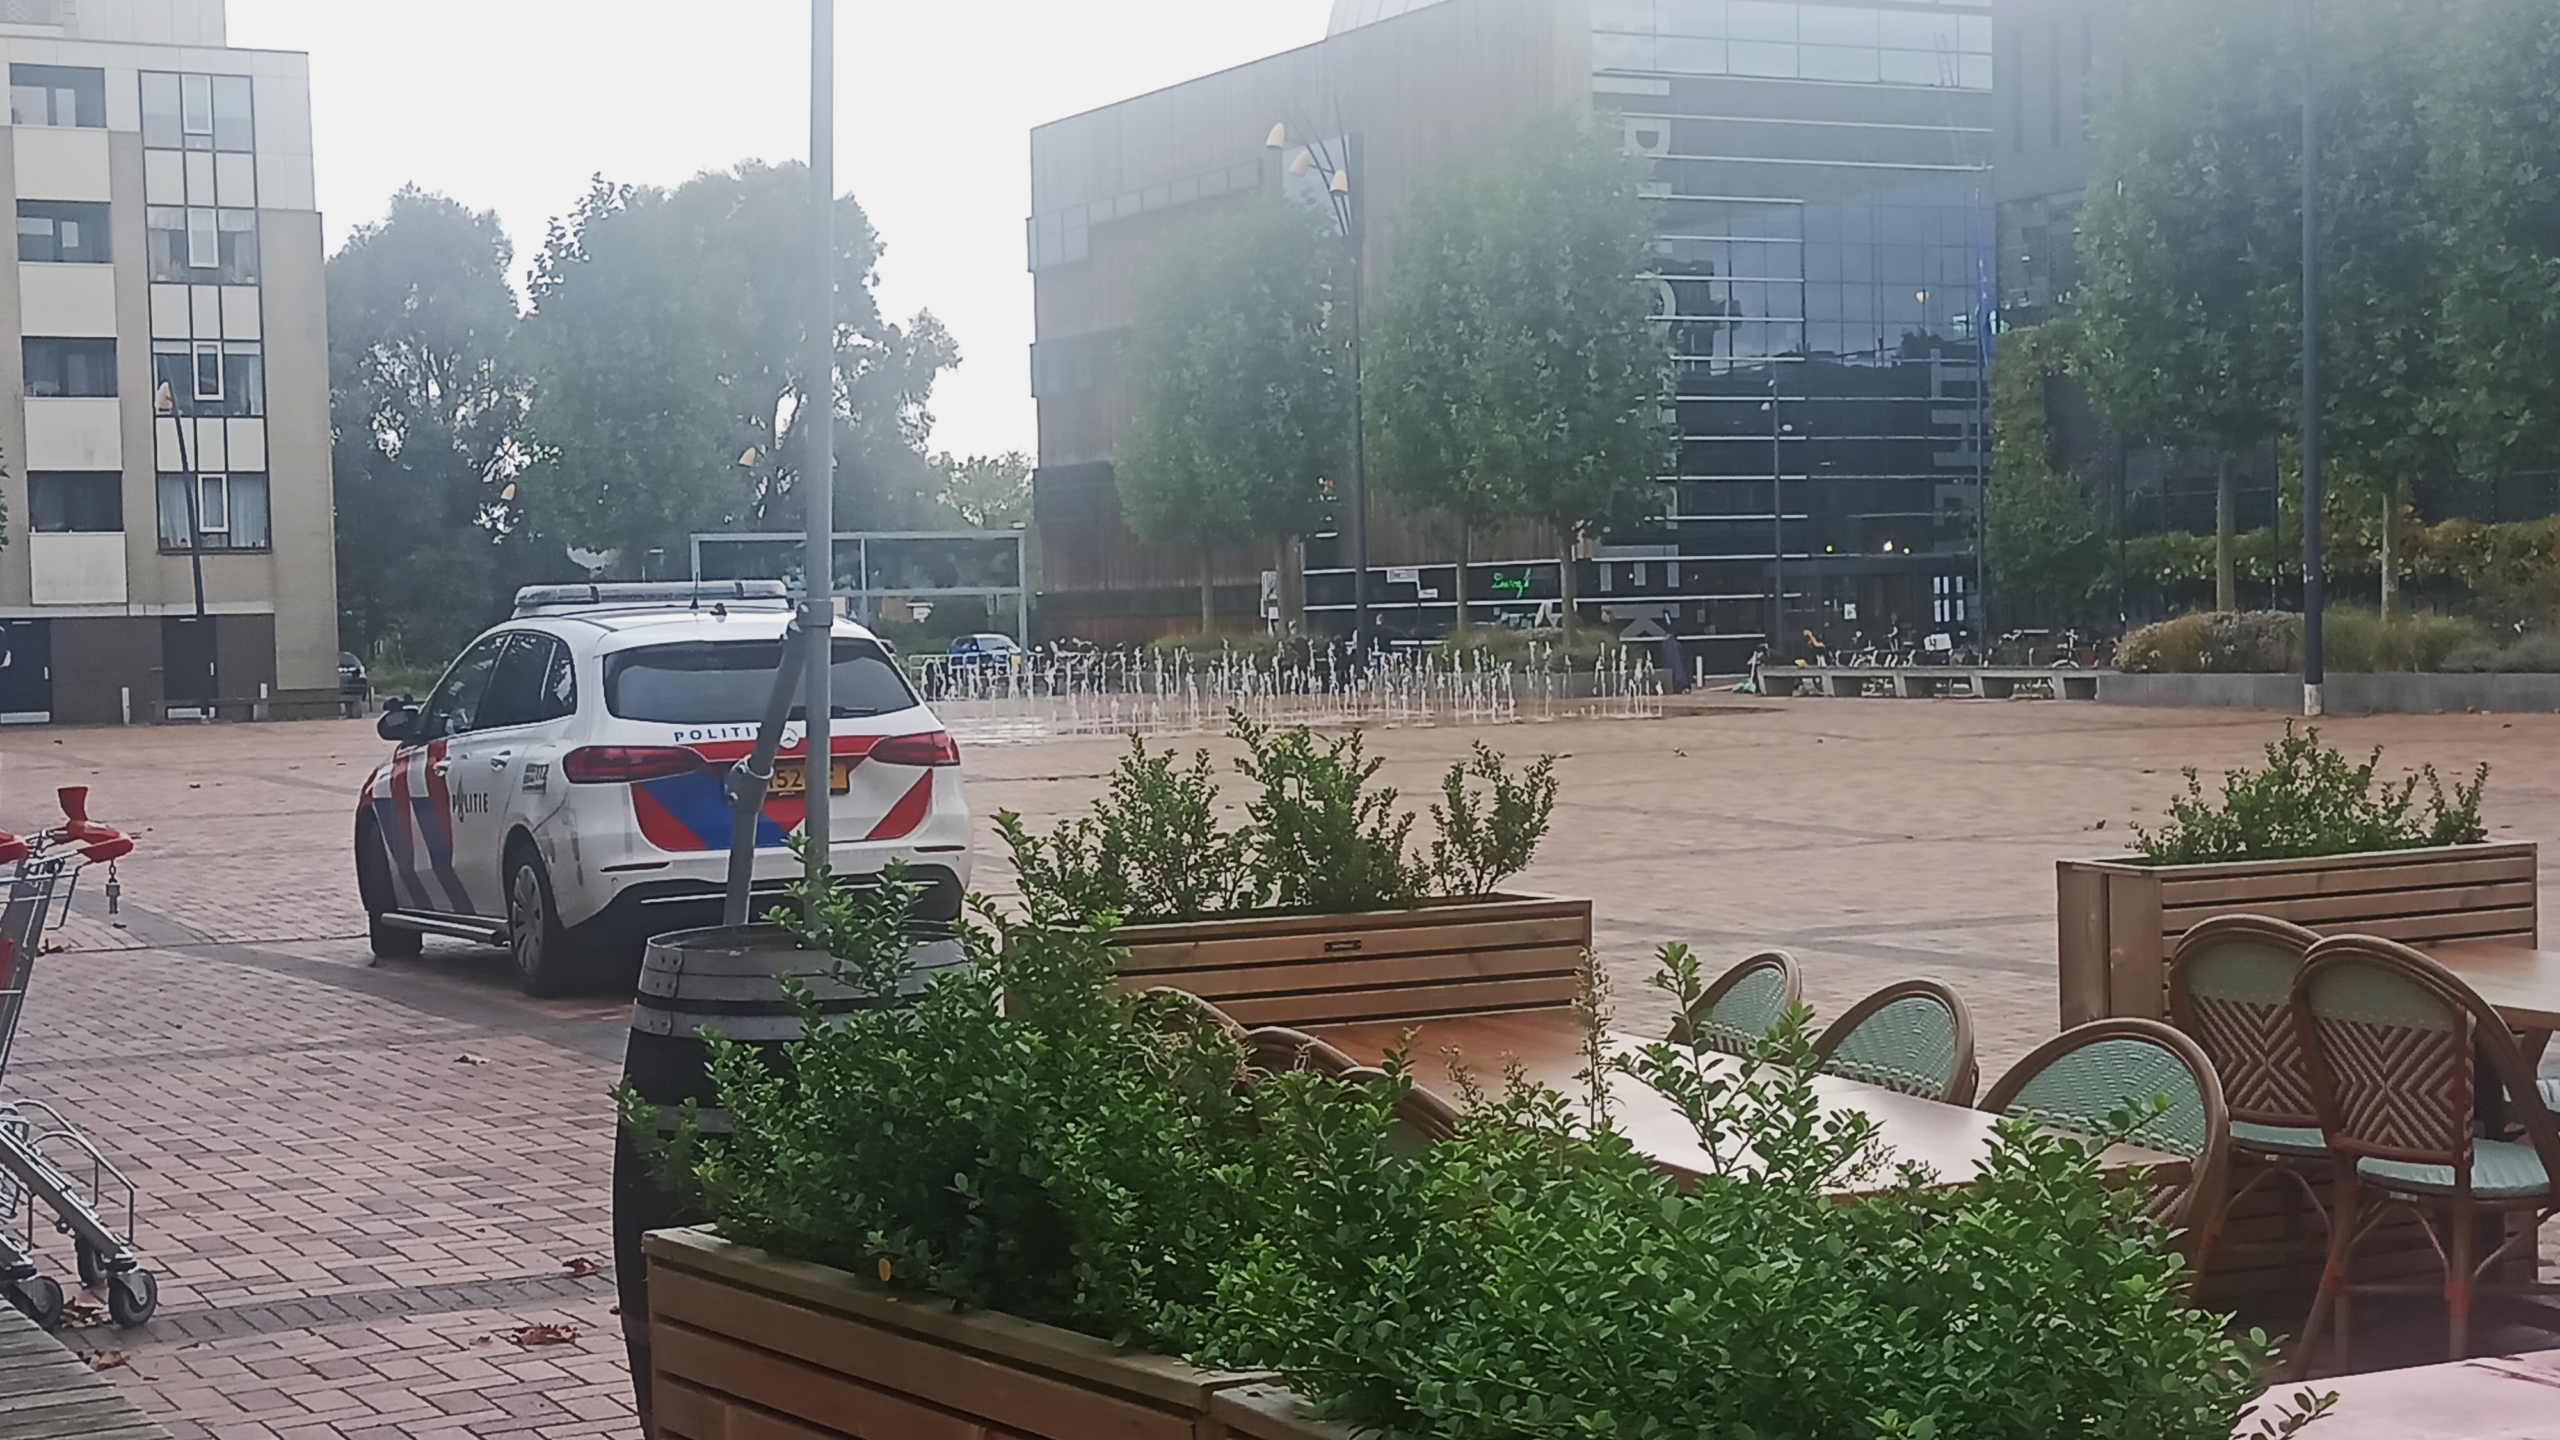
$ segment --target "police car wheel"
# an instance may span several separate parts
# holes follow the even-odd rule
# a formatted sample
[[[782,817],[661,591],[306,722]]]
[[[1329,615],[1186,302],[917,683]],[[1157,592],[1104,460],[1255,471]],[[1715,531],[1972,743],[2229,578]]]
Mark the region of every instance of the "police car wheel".
[[[369,946],[374,957],[388,959],[416,958],[422,953],[424,936],[420,932],[385,925],[381,915],[393,907],[390,864],[379,830],[369,823],[359,830],[356,853],[360,897],[367,914]]]
[[[510,947],[521,987],[528,996],[546,997],[564,994],[574,986],[581,970],[581,959],[574,942],[559,921],[553,890],[539,856],[528,845],[520,844],[510,852],[507,895]]]

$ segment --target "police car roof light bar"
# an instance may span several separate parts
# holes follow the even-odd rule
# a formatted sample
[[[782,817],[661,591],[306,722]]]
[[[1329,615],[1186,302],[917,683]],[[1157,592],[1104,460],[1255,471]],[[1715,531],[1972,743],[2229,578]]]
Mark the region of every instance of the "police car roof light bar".
[[[610,609],[687,607],[698,609],[709,603],[739,608],[785,611],[792,607],[788,588],[781,580],[729,580],[723,581],[604,582],[526,586],[517,591],[512,618],[521,619]]]

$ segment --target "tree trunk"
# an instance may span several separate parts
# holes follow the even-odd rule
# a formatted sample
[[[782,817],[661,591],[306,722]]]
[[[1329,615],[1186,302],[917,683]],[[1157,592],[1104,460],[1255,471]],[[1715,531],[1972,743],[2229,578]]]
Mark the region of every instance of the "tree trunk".
[[[1214,633],[1214,590],[1213,547],[1204,543],[1200,548],[1200,630],[1203,636]]]
[[[1304,560],[1304,540],[1299,537],[1287,537],[1279,542],[1277,561],[1280,578],[1280,601],[1281,621],[1284,632],[1293,635],[1305,634],[1306,628]]]
[[[1471,529],[1462,523],[1458,528],[1458,553],[1453,586],[1456,611],[1453,633],[1464,633],[1469,627],[1470,623],[1467,605],[1467,573],[1471,555]]]
[[[2226,613],[2236,611],[2238,607],[2237,560],[2237,481],[2231,455],[2226,451],[2217,454],[2215,575],[2216,579],[2216,611]]]
[[[2386,624],[2393,619],[2398,608],[2400,587],[2397,566],[2396,534],[2398,515],[2396,491],[2385,489],[2380,537],[2380,584],[2379,609],[2381,618]]]
[[[1564,633],[1569,637],[1578,632],[1579,623],[1576,588],[1576,575],[1575,538],[1568,530],[1562,547],[1560,565],[1561,622]]]

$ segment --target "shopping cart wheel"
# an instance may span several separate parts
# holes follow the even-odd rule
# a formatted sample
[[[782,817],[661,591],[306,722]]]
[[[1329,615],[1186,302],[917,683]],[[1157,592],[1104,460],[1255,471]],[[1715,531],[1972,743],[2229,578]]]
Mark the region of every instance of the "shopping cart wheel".
[[[47,1275],[36,1274],[10,1283],[8,1297],[12,1305],[47,1332],[57,1329],[63,1316],[65,1304],[65,1293],[59,1283]]]
[[[148,1322],[156,1310],[158,1295],[155,1275],[146,1269],[134,1268],[112,1273],[108,1281],[107,1298],[110,1317],[119,1328],[133,1328]]]
[[[98,1290],[106,1279],[108,1272],[100,1252],[85,1239],[75,1240],[77,1271],[82,1287],[93,1292]]]

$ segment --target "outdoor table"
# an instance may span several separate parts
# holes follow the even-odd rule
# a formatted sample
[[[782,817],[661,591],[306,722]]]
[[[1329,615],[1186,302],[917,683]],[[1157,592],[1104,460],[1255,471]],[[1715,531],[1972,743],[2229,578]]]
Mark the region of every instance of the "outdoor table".
[[[2560,1030],[2560,951],[2538,950],[2490,940],[2438,945],[2426,953],[2471,986],[2525,1039],[2528,1056],[2536,1055],[2552,1033]]]
[[[1308,1031],[1365,1063],[1403,1045],[1416,1083],[1449,1095],[1461,1070],[1486,1091],[1498,1090],[1515,1062],[1525,1079],[1553,1088],[1577,1103],[1588,1093],[1583,1028],[1572,1010],[1547,1010],[1315,1027]],[[1915,1161],[1949,1183],[1968,1183],[1991,1153],[1998,1116],[1840,1077],[1817,1074],[1813,1089],[1827,1109],[1855,1109],[1875,1119],[1886,1153],[1884,1170],[1864,1183],[1842,1186],[1834,1192],[1847,1197],[1892,1186],[1898,1166]],[[1713,1163],[1676,1107],[1631,1076],[1609,1076],[1612,1120],[1640,1154],[1685,1183],[1711,1171]],[[2187,1158],[2119,1143],[2101,1157],[2109,1175],[2145,1168],[2158,1184],[2182,1184],[2191,1172]],[[1649,1041],[1612,1031],[1606,1039],[1614,1054],[1628,1054]],[[1733,1057],[1710,1055],[1719,1067],[1740,1067]]]

